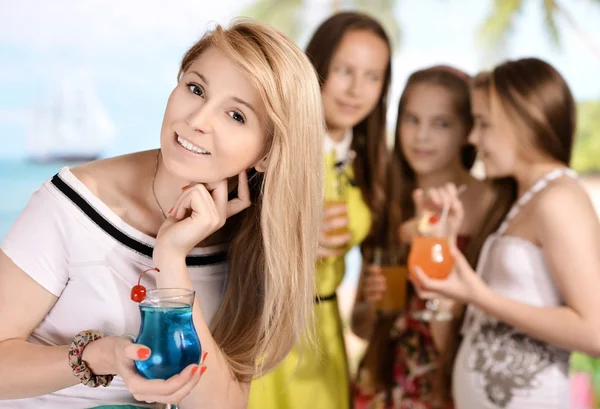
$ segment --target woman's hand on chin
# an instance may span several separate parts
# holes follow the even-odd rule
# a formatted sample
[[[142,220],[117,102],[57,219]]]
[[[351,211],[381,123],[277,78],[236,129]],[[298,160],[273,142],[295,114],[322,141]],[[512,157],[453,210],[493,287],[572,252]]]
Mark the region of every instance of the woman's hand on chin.
[[[228,201],[228,184],[226,179],[209,185],[199,184],[193,184],[184,190],[159,230],[154,251],[154,258],[157,263],[161,260],[184,259],[195,246],[221,228],[228,218],[246,209],[251,205],[250,194],[246,172],[244,171],[239,174],[238,189],[238,197]]]

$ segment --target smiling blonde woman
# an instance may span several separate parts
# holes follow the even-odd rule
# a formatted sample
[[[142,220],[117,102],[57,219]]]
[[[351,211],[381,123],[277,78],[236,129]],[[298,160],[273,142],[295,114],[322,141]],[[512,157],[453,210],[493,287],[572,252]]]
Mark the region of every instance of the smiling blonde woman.
[[[134,153],[61,170],[35,192],[0,248],[0,408],[73,408],[129,404],[152,408],[148,402],[179,403],[180,408],[245,408],[251,379],[258,371],[268,371],[281,361],[306,329],[312,315],[314,295],[313,273],[317,247],[314,234],[318,229],[322,199],[321,146],[324,127],[321,98],[315,71],[304,54],[288,39],[268,26],[243,20],[226,29],[219,27],[208,33],[184,55],[176,85],[168,101],[160,134],[160,150]],[[133,361],[151,358],[151,351],[122,334],[136,334],[140,323],[138,305],[130,299],[130,291],[147,268],[158,268],[140,278],[146,288],[186,288],[196,290],[193,319],[207,358],[200,368],[194,364],[167,381],[144,379],[134,370]],[[79,382],[68,363],[67,356],[73,338],[91,375],[82,381],[89,386],[111,383],[105,388],[88,388]],[[96,329],[101,337],[91,342],[81,330]]]

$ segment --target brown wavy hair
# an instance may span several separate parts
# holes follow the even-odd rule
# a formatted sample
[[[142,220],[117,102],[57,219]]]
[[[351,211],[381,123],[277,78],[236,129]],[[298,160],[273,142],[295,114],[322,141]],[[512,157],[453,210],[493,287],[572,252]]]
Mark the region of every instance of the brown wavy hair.
[[[409,164],[402,150],[400,132],[403,115],[410,95],[415,86],[423,84],[437,85],[450,91],[453,97],[455,113],[465,126],[465,141],[473,126],[473,119],[471,111],[470,86],[470,79],[468,75],[456,69],[445,66],[435,66],[414,72],[409,78],[399,101],[394,147],[389,168],[389,177],[387,190],[388,204],[385,210],[387,214],[385,222],[380,231],[386,237],[381,239],[384,248],[396,248],[401,246],[397,232],[400,225],[415,216],[415,211],[412,194],[416,187],[416,176]],[[476,152],[473,146],[466,143],[461,152],[461,163],[466,170],[470,170],[476,160]]]
[[[391,57],[390,58],[385,73],[382,91],[376,106],[368,116],[353,128],[354,135],[351,147],[357,155],[353,163],[356,183],[362,193],[363,198],[375,216],[379,213],[385,202],[385,183],[387,158],[386,133],[386,116],[388,91],[391,79]],[[384,29],[378,21],[368,15],[357,12],[340,12],[327,19],[317,28],[306,49],[306,53],[316,70],[321,88],[326,83],[329,72],[332,57],[346,33],[355,30],[367,30],[384,40],[391,55],[391,48],[390,41]]]

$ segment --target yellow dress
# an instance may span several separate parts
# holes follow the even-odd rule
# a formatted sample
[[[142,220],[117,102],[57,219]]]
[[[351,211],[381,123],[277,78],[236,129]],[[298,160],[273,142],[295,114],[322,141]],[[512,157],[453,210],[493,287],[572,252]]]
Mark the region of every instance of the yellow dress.
[[[345,264],[343,255],[319,261],[316,268],[316,288],[321,301],[315,303],[316,327],[316,345],[303,344],[301,348],[295,347],[286,358],[275,370],[252,382],[248,409],[350,409],[350,389],[347,358],[344,342],[342,324],[339,313],[337,299],[333,297],[344,276]],[[348,189],[348,206],[349,228],[352,239],[345,251],[364,241],[371,227],[371,213],[364,201],[359,188],[350,185],[348,181],[353,179],[354,174],[352,169],[348,168],[344,179]],[[334,154],[325,155],[326,179],[335,177],[334,162]]]

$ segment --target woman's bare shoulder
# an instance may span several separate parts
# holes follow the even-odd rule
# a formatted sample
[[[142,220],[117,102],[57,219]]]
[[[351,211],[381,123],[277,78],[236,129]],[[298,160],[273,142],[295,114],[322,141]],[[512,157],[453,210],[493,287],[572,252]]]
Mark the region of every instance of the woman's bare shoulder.
[[[94,161],[86,163],[71,169],[71,173],[80,181],[97,197],[106,202],[117,192],[121,192],[141,180],[150,170],[154,156],[156,156],[155,151],[143,151]]]

